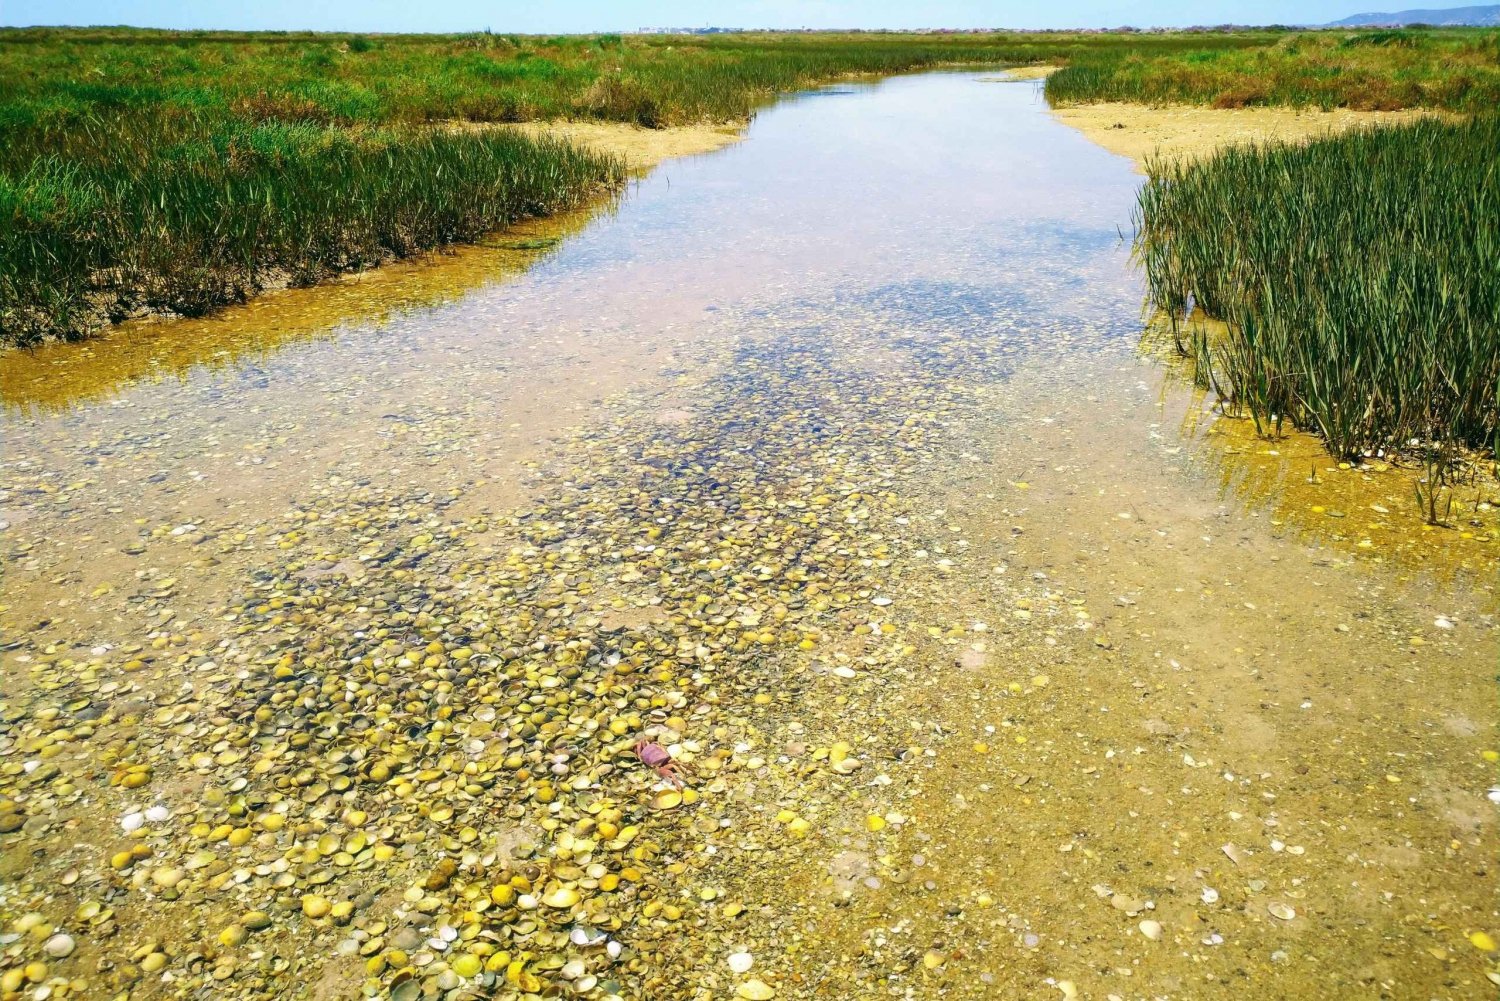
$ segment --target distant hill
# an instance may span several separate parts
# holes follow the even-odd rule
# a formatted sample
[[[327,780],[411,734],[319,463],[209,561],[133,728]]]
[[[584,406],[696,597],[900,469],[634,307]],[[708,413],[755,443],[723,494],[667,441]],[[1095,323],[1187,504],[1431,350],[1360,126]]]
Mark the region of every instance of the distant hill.
[[[1427,24],[1439,26],[1500,26],[1500,5],[1489,5],[1433,10],[1427,9],[1409,10],[1387,13],[1360,13],[1329,23],[1326,27],[1357,27],[1396,26],[1412,24]]]

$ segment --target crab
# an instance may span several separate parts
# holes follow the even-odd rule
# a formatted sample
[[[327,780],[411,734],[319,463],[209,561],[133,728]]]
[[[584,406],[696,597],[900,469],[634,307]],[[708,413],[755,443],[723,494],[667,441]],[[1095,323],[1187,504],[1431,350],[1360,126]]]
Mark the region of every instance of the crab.
[[[651,768],[662,778],[680,790],[685,784],[679,772],[680,767],[672,758],[667,748],[660,744],[643,738],[634,744],[633,750],[642,763]]]

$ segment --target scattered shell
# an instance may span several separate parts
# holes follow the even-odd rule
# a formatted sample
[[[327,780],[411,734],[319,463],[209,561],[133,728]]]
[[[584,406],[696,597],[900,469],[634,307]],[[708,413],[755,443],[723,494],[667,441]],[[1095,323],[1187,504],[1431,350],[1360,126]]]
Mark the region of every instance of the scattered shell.
[[[752,955],[747,952],[736,952],[728,956],[727,963],[731,971],[737,974],[742,974],[748,971],[752,966],[754,961]]]
[[[1267,911],[1273,916],[1284,921],[1288,921],[1293,920],[1296,916],[1295,910],[1290,906],[1284,903],[1278,901],[1267,904]]]
[[[658,793],[653,797],[651,805],[654,810],[670,810],[680,805],[683,801],[683,796],[681,792],[674,790],[669,790]]]
[[[572,907],[578,903],[581,898],[578,892],[570,888],[561,887],[542,897],[542,902],[551,908],[564,909]]]
[[[44,944],[44,952],[53,959],[62,959],[72,954],[76,947],[76,943],[72,936],[65,933],[57,933],[48,938]]]

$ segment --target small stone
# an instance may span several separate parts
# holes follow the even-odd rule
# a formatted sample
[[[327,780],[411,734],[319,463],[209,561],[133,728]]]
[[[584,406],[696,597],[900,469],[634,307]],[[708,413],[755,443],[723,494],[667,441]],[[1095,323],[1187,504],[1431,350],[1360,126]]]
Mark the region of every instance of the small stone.
[[[324,897],[317,895],[304,895],[301,900],[301,910],[307,917],[316,919],[326,916],[331,910],[331,903]]]
[[[1161,937],[1163,929],[1161,924],[1155,920],[1147,919],[1140,922],[1138,927],[1142,934],[1148,939],[1152,941],[1158,941]]]
[[[776,993],[774,989],[759,979],[753,979],[739,986],[736,991],[737,996],[748,1001],[769,1001]]]

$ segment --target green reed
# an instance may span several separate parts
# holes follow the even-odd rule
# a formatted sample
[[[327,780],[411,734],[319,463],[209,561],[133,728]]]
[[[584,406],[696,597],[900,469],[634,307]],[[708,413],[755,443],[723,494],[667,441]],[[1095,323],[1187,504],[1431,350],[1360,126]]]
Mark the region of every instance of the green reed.
[[[60,132],[20,129],[0,157],[0,342],[31,343],[48,336],[73,337],[142,309],[196,316],[280,282],[298,284],[481,235],[520,218],[548,214],[577,205],[594,191],[622,183],[622,165],[566,145],[501,131],[475,132],[404,128],[354,129],[314,124],[137,115],[75,124]]]
[[[1458,447],[1496,449],[1500,384],[1500,125],[1500,117],[1488,114],[1459,124],[1430,120],[1394,127],[1362,130],[1301,145],[1278,143],[1232,147],[1200,163],[1153,162],[1139,199],[1136,250],[1145,267],[1151,302],[1178,321],[1190,300],[1228,326],[1222,335],[1191,325],[1180,331],[1179,346],[1194,359],[1196,373],[1228,406],[1248,412],[1265,432],[1287,421],[1321,435],[1335,455],[1354,457],[1384,449],[1445,454]]]
[[[1500,29],[1438,29],[1391,31],[1327,31],[1286,33],[1270,44],[1158,52],[1115,47],[1090,52],[1047,79],[1046,96],[1053,105],[1108,101],[1161,105],[1180,104],[1230,108],[1256,105],[1383,110],[1423,107],[1476,112],[1500,106]]]
[[[272,280],[311,281],[327,273],[467,238],[522,215],[556,211],[619,179],[618,166],[549,144],[493,134],[462,134],[420,127],[448,121],[504,122],[559,118],[622,121],[648,126],[744,120],[779,94],[852,75],[881,75],[941,66],[1069,63],[1062,88],[1049,84],[1049,96],[1077,94],[1084,73],[1102,97],[1126,94],[1117,81],[1144,65],[1160,91],[1211,100],[1212,89],[1181,90],[1183,67],[1227,66],[1242,77],[1264,57],[1302,65],[1322,50],[1284,31],[1151,34],[1006,33],[949,35],[747,33],[723,36],[350,35],[285,32],[171,32],[123,28],[0,29],[0,315],[0,344],[80,334],[107,320],[150,308],[192,314],[245,297]],[[1461,68],[1484,96],[1494,62],[1494,34],[1448,33],[1440,46],[1398,44],[1379,32],[1346,34],[1345,60],[1420,77],[1435,61]],[[1447,91],[1423,90],[1430,104],[1461,106],[1467,77],[1454,70]]]
[[[0,125],[72,120],[95,112],[167,107],[266,118],[337,122],[517,121],[550,118],[597,118],[650,125],[740,120],[778,94],[849,74],[886,74],[943,65],[1069,61],[1121,50],[1152,56],[1270,44],[1279,34],[1257,32],[1160,36],[996,33],[979,35],[795,34],[741,34],[717,36],[522,36],[494,34],[357,36],[298,33],[182,33],[119,29],[0,29]]]
[[[143,309],[195,315],[279,281],[301,282],[475,236],[522,216],[556,211],[621,180],[618,165],[552,144],[492,133],[460,134],[431,125],[456,120],[499,122],[555,118],[603,119],[652,126],[701,121],[741,121],[778,94],[851,74],[886,74],[940,65],[1024,63],[1083,55],[1123,44],[1153,52],[1266,43],[1256,35],[1197,38],[1055,35],[912,36],[882,35],[589,36],[537,37],[492,34],[373,36],[296,33],[208,33],[105,29],[0,29],[0,283],[0,343],[30,343],[48,336],[72,337]]]

